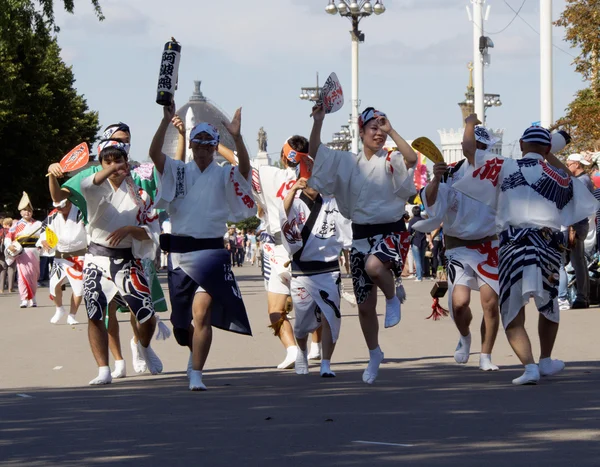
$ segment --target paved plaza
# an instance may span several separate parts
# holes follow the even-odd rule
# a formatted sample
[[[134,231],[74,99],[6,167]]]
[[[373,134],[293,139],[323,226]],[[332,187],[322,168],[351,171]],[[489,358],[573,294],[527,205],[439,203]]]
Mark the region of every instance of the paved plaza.
[[[18,309],[18,295],[0,295],[0,466],[27,466],[164,465],[233,466],[370,466],[405,465],[409,466],[600,465],[600,314],[599,309],[564,311],[554,356],[566,360],[568,369],[556,377],[542,379],[538,386],[512,387],[511,379],[523,373],[501,330],[492,359],[502,371],[487,374],[478,370],[480,305],[474,294],[473,354],[467,366],[457,366],[452,357],[458,334],[449,318],[436,322],[424,319],[431,313],[430,282],[405,281],[408,294],[400,325],[379,335],[386,358],[375,385],[367,386],[360,378],[369,356],[358,323],[357,310],[344,301],[341,338],[332,363],[337,379],[321,379],[315,363],[307,377],[274,368],[283,358],[283,349],[267,327],[266,298],[258,267],[235,268],[255,336],[250,338],[216,330],[205,374],[208,392],[193,393],[187,390],[186,367],[189,351],[178,346],[173,338],[152,344],[164,362],[164,375],[135,375],[131,363],[129,318],[121,314],[121,340],[130,376],[103,388],[86,386],[97,373],[87,340],[87,325],[49,325],[54,309],[44,288],[38,291],[38,309]],[[537,349],[537,312],[528,308],[528,330]],[[83,307],[77,317],[85,323]]]

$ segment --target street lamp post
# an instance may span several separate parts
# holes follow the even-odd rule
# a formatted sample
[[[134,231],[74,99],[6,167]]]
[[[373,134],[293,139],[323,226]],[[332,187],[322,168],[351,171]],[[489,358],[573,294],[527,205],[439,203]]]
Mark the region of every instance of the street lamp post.
[[[314,102],[318,101],[321,88],[319,85],[319,76],[317,72],[316,77],[316,87],[302,87],[300,92],[299,98],[303,100],[308,100]]]
[[[364,42],[365,35],[358,28],[359,22],[365,17],[369,16],[373,13],[377,15],[383,14],[386,10],[382,0],[376,0],[374,5],[368,0],[339,0],[337,4],[335,0],[330,0],[326,8],[326,12],[332,15],[339,14],[343,17],[347,17],[352,23],[351,37],[352,41],[352,114],[351,131],[352,145],[351,149],[353,153],[358,153],[359,130],[358,131],[359,83],[358,73],[359,59],[359,42]]]
[[[475,113],[475,91],[473,80],[473,73],[474,67],[472,62],[468,63],[469,77],[469,83],[467,87],[467,91],[465,94],[465,99],[458,104],[461,108],[463,120],[463,127],[464,125],[464,121],[468,115]],[[485,114],[488,108],[493,107],[498,107],[502,105],[501,99],[499,94],[495,94],[485,93],[483,99],[483,120],[478,113],[479,120],[485,121]]]

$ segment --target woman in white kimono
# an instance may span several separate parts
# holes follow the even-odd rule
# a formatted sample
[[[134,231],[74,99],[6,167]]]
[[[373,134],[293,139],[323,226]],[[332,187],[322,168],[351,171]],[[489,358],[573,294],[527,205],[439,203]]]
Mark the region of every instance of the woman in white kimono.
[[[548,130],[540,127],[529,127],[519,141],[524,158],[516,160],[509,159],[476,149],[474,125],[479,122],[474,114],[467,119],[462,150],[475,154],[475,164],[461,180],[454,184],[455,189],[492,207],[496,212],[496,228],[500,233],[499,266],[499,290],[500,312],[508,340],[525,369],[523,375],[513,380],[513,385],[536,384],[540,378],[561,372],[565,365],[561,360],[552,360],[551,355],[559,326],[558,285],[561,254],[565,241],[561,226],[571,224],[594,213],[599,204],[583,183],[570,175],[568,169],[551,152],[552,138]],[[539,366],[535,364],[531,344],[525,328],[525,306],[533,296],[539,315],[538,330],[541,348]]]
[[[379,325],[376,311],[377,299],[373,286],[380,287],[386,298],[385,327],[392,327],[400,322],[400,306],[404,293],[401,283],[401,274],[409,245],[405,224],[402,219],[407,198],[416,193],[413,178],[417,155],[407,142],[393,129],[385,114],[369,107],[359,116],[359,129],[364,148],[358,155],[348,152],[331,150],[321,143],[321,131],[325,113],[323,106],[316,105],[313,109],[314,123],[310,139],[310,154],[315,161],[309,185],[322,194],[335,196],[341,214],[352,221],[353,241],[351,253],[352,273],[354,290],[359,309],[360,324],[370,353],[369,363],[363,374],[363,381],[371,385],[375,380],[384,355],[379,347],[378,336]],[[389,152],[383,149],[388,134],[394,141],[399,151]]]
[[[190,380],[189,389],[194,391],[207,390],[202,381],[202,371],[212,343],[212,326],[241,334],[252,335],[242,297],[231,268],[229,255],[222,245],[227,221],[239,221],[256,214],[255,204],[251,194],[249,157],[240,133],[241,123],[241,109],[237,110],[231,123],[225,125],[236,143],[239,167],[219,166],[213,158],[221,136],[216,128],[208,123],[199,123],[190,132],[190,145],[194,159],[187,163],[167,157],[162,151],[166,131],[175,113],[175,108],[173,104],[164,108],[164,115],[150,147],[150,155],[160,176],[160,183],[157,206],[166,208],[170,216],[173,234],[162,234],[161,239],[161,249],[170,252],[169,287],[172,309],[171,321],[173,325],[175,338],[180,345],[190,347],[192,351],[188,365]]]
[[[308,374],[308,362],[307,343],[308,335],[322,326],[322,356],[320,372],[322,377],[336,377],[330,366],[330,361],[339,335],[341,323],[340,298],[340,288],[341,278],[338,258],[341,250],[348,247],[352,244],[350,227],[341,215],[334,197],[322,197],[316,190],[306,187],[306,178],[300,178],[286,196],[280,216],[283,244],[292,257],[291,268],[291,295],[295,311],[294,332],[299,349],[295,365],[296,374]]]

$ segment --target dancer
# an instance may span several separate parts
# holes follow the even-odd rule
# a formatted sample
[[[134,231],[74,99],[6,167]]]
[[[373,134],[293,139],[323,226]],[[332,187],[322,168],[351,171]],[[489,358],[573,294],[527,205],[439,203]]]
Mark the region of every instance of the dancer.
[[[570,176],[567,168],[551,153],[552,137],[546,129],[539,127],[529,127],[523,134],[519,142],[524,158],[517,160],[503,158],[477,149],[475,135],[475,125],[480,123],[475,115],[467,117],[463,145],[464,154],[474,155],[475,166],[461,180],[454,184],[455,189],[492,207],[496,212],[496,227],[500,234],[499,265],[499,290],[500,312],[509,343],[525,368],[523,375],[513,380],[513,385],[536,384],[541,376],[555,375],[566,366],[561,360],[553,360],[551,356],[559,326],[559,313],[557,291],[561,250],[564,246],[564,236],[560,231],[562,225],[571,225],[596,211],[598,204],[594,197],[580,181]],[[525,328],[525,306],[533,295],[539,314],[538,330],[541,348],[539,366],[535,364],[531,344]]]
[[[323,198],[316,190],[307,187],[305,178],[299,178],[284,199],[284,208],[281,212],[281,227],[283,244],[292,257],[291,295],[295,311],[294,332],[299,349],[295,365],[296,374],[308,374],[307,338],[310,333],[322,328],[322,356],[320,372],[322,377],[336,377],[330,366],[330,362],[339,335],[341,323],[340,300],[340,288],[341,278],[338,257],[342,249],[351,245],[351,230],[340,214],[335,199],[331,197]]]
[[[481,324],[481,350],[479,368],[485,371],[495,371],[499,368],[491,362],[491,355],[499,327],[498,288],[498,242],[495,223],[496,213],[492,208],[455,190],[452,186],[464,177],[474,163],[475,154],[472,150],[471,131],[465,133],[466,141],[463,145],[465,158],[449,168],[444,162],[436,163],[433,170],[434,177],[420,195],[431,222],[443,223],[448,275],[448,304],[451,315],[460,334],[458,345],[454,354],[455,361],[460,364],[465,364],[469,361],[471,342],[470,324],[473,318],[470,306],[471,290],[479,290],[483,312],[483,318]],[[474,130],[477,151],[485,151],[496,142],[487,129],[478,125]],[[473,125],[472,116],[466,126]],[[414,228],[419,231],[419,223]]]
[[[129,313],[133,334],[130,345],[134,370],[138,373],[143,373],[149,369],[145,360],[135,317],[127,305],[120,306],[110,303],[106,311],[108,315],[108,338],[110,350],[115,360],[115,369],[112,374],[113,379],[126,377],[126,367],[121,348],[117,311]],[[78,173],[70,178],[61,186],[57,180],[65,177],[59,163],[54,163],[48,169],[51,196],[54,202],[60,202],[68,198],[80,211],[85,223],[87,223],[88,215],[87,204],[81,186],[83,180],[102,170],[102,166],[93,166]],[[151,164],[143,164],[130,171],[130,175],[135,184],[154,199],[158,176],[154,171]],[[153,258],[141,260],[150,286],[155,312],[167,311],[164,295],[155,273]],[[121,122],[107,126],[102,136],[104,142],[122,143],[129,150],[131,141],[131,131],[128,125]],[[154,320],[158,328],[154,337],[158,340],[170,337],[170,331],[155,313]],[[155,372],[162,372],[162,363],[151,347],[149,348],[155,363],[149,368]],[[185,151],[185,144],[181,142],[181,134],[176,153],[181,158]],[[174,118],[173,123],[177,128],[177,122]]]
[[[351,258],[354,291],[359,309],[359,319],[370,355],[369,363],[363,374],[363,381],[371,385],[377,378],[379,367],[384,357],[378,341],[379,324],[376,311],[377,297],[375,286],[382,290],[386,298],[385,328],[395,326],[401,319],[400,307],[404,292],[401,283],[401,274],[409,245],[408,236],[403,218],[407,198],[416,193],[413,178],[417,155],[407,142],[393,129],[385,114],[369,106],[359,117],[359,129],[364,148],[358,155],[348,152],[331,150],[321,143],[321,133],[325,112],[322,106],[314,105],[313,110],[314,123],[310,139],[310,154],[314,159],[313,175],[307,184],[322,194],[335,196],[341,214],[352,221],[353,240]],[[383,149],[387,135],[393,139],[399,151],[388,152]]]
[[[150,346],[156,325],[153,303],[148,282],[141,263],[142,258],[155,258],[159,231],[158,219],[149,195],[134,184],[128,166],[129,143],[124,143],[121,138],[130,136],[124,131],[123,124],[109,126],[105,131],[98,147],[101,170],[81,180],[81,192],[87,204],[89,245],[84,264],[84,299],[89,318],[88,332],[91,348],[99,369],[98,375],[89,385],[107,384],[112,382],[108,358],[108,335],[104,320],[109,304],[114,300],[113,306],[128,307],[136,317],[141,353],[151,373],[156,375],[162,371],[162,364]],[[60,168],[54,165],[49,168],[51,176],[58,177],[62,175]],[[120,360],[119,371],[119,375],[125,372],[124,361]],[[57,187],[61,191],[57,183],[52,185],[53,198]]]
[[[44,227],[52,232],[57,238],[55,257],[51,273],[49,286],[50,296],[55,301],[56,311],[50,322],[55,325],[65,316],[66,312],[63,306],[63,297],[62,286],[68,281],[72,290],[69,313],[67,317],[67,325],[79,324],[75,317],[81,303],[83,292],[83,270],[84,258],[87,251],[87,235],[80,210],[66,199],[58,203],[53,203],[55,208],[44,222]],[[42,231],[41,237],[42,247],[47,250],[51,248],[47,238],[47,231]]]
[[[161,187],[158,206],[166,206],[171,219],[172,234],[162,234],[161,239],[161,248],[170,253],[169,286],[172,308],[171,320],[177,342],[191,349],[189,375],[190,379],[189,390],[207,390],[202,380],[202,373],[212,342],[212,326],[238,333],[251,335],[251,330],[240,291],[232,271],[230,257],[222,245],[227,221],[239,221],[255,214],[255,203],[251,196],[249,157],[240,133],[241,125],[241,109],[237,110],[230,124],[223,123],[235,141],[239,160],[239,167],[221,167],[213,160],[220,137],[217,128],[207,123],[199,123],[190,132],[190,146],[194,159],[187,163],[169,158],[162,151],[166,131],[175,113],[175,104],[164,107],[162,120],[153,139],[149,154],[160,176]]]
[[[18,207],[22,218],[10,228],[7,241],[6,256],[7,264],[16,263],[18,278],[18,288],[21,300],[20,308],[33,307],[37,307],[36,296],[40,271],[40,259],[38,250],[36,244],[39,238],[42,227],[42,223],[33,219],[33,208],[26,192],[24,192]]]

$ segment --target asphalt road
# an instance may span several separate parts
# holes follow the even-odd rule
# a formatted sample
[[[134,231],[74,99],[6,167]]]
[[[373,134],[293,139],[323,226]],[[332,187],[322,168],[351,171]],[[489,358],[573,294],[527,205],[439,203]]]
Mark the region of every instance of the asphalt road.
[[[472,356],[467,366],[455,365],[452,356],[459,335],[449,319],[436,322],[424,319],[431,312],[430,283],[405,282],[409,298],[403,306],[402,323],[393,329],[381,331],[381,346],[387,356],[376,383],[369,387],[360,378],[369,357],[359,327],[356,309],[343,302],[342,335],[332,363],[337,379],[320,379],[316,362],[307,377],[273,368],[283,359],[283,349],[267,328],[266,299],[258,268],[235,269],[248,308],[254,336],[249,338],[216,330],[204,378],[209,390],[201,393],[189,393],[185,374],[188,352],[171,339],[152,344],[163,360],[165,371],[161,376],[134,375],[128,343],[132,333],[126,316],[121,316],[121,338],[130,376],[105,387],[88,387],[87,383],[97,372],[87,343],[87,325],[49,325],[54,309],[44,288],[38,291],[39,308],[19,310],[17,295],[0,295],[0,466],[183,465],[220,466],[382,466],[403,464],[411,466],[600,465],[600,351],[597,338],[600,328],[599,309],[564,311],[554,356],[565,360],[568,368],[558,376],[543,379],[538,386],[512,387],[511,380],[522,372],[501,330],[492,359],[502,370],[487,374],[478,370],[480,305],[475,294]],[[536,349],[536,310],[528,309],[528,328]]]

